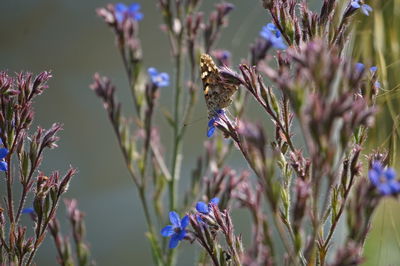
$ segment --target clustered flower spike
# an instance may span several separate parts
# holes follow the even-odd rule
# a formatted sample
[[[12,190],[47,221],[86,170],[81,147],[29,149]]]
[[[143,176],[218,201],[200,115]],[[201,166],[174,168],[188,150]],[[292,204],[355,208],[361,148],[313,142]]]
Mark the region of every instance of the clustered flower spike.
[[[158,71],[156,68],[151,67],[149,68],[148,69],[148,74],[150,77],[153,84],[158,87],[165,87],[169,86],[170,81],[169,74],[164,72],[160,73]]]
[[[172,225],[165,226],[161,231],[161,235],[165,237],[171,237],[170,241],[169,242],[169,248],[176,248],[179,243],[179,241],[183,240],[186,235],[186,230],[184,229],[188,226],[189,222],[189,218],[186,214],[181,220],[179,216],[176,212],[172,211],[169,214],[170,221]]]
[[[399,194],[400,192],[400,183],[396,178],[396,173],[394,169],[392,168],[388,168],[384,169],[382,165],[379,161],[375,161],[374,163],[373,161],[372,167],[368,174],[369,178],[371,182],[378,190],[381,195],[392,195]]]
[[[363,0],[352,0],[350,4],[354,9],[358,9],[361,8],[361,12],[366,15],[369,16],[369,12],[372,12],[372,7],[366,4],[364,4]]]
[[[8,149],[4,148],[0,148],[0,171],[4,171],[4,172],[8,170],[8,167],[7,162],[4,161],[4,159],[8,154],[9,153]],[[0,139],[0,144],[2,144],[1,140]]]
[[[121,23],[126,19],[131,19],[135,21],[139,21],[142,20],[144,15],[139,11],[141,7],[139,3],[132,3],[132,4],[128,6],[122,3],[118,3],[114,6],[115,16],[117,22]]]
[[[277,27],[272,23],[269,23],[265,26],[264,26],[260,32],[260,36],[271,43],[272,46],[277,49],[286,49],[287,47],[281,35],[281,33]]]
[[[224,110],[220,109],[218,110],[216,110],[215,115],[209,120],[208,125],[207,136],[208,138],[212,137],[214,133],[216,128],[215,123],[216,122],[220,119],[219,116],[224,114]]]
[[[196,206],[196,210],[201,213],[206,214],[208,214],[211,210],[211,206],[214,205],[218,205],[219,201],[219,198],[214,198],[212,199],[211,199],[208,205],[205,202],[201,201],[197,202]]]

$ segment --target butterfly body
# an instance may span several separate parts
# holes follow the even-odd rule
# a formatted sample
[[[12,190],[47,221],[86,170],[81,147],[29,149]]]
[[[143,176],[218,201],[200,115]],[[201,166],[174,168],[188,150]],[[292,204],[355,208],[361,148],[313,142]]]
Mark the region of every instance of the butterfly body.
[[[223,82],[220,76],[219,70],[218,68],[212,59],[208,54],[202,54],[200,60],[201,80],[202,78],[205,99],[208,111],[208,115],[209,119],[216,116],[218,110],[228,107],[232,102],[231,98],[238,88],[237,85],[229,84]]]

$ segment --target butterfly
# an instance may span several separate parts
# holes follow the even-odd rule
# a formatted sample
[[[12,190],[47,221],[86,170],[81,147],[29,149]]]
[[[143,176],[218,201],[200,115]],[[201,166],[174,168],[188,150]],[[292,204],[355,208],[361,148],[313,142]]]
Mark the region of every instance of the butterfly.
[[[221,110],[229,106],[232,102],[231,98],[238,88],[238,86],[234,84],[229,84],[222,81],[218,68],[209,54],[202,54],[200,58],[200,65],[201,77],[203,85],[205,100],[207,106],[209,119],[215,118]]]
[[[212,59],[210,55],[206,54],[202,54],[200,58],[200,63],[201,77],[203,84],[205,100],[207,106],[208,112],[208,118],[210,119],[208,123],[207,137],[211,137],[214,133],[216,128],[215,123],[219,120],[222,115],[225,115],[224,108],[228,107],[232,102],[231,98],[238,88],[238,86],[234,84],[230,84],[223,81],[218,68]]]

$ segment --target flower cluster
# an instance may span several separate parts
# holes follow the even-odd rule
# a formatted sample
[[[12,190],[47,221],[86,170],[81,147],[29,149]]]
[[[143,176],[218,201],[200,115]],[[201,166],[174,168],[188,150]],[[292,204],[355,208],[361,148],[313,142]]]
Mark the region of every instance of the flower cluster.
[[[61,124],[55,123],[47,130],[38,127],[33,131],[31,127],[35,118],[34,113],[33,103],[37,96],[41,95],[47,87],[47,82],[51,77],[51,73],[45,71],[36,76],[31,73],[19,73],[14,77],[10,76],[5,72],[0,72],[0,92],[1,96],[0,121],[0,132],[1,144],[5,146],[0,149],[0,171],[8,172],[4,178],[5,191],[4,202],[0,208],[0,233],[0,243],[7,243],[7,248],[1,249],[0,253],[0,265],[31,265],[38,250],[47,235],[50,221],[55,217],[59,202],[63,195],[67,191],[72,178],[76,173],[76,169],[70,168],[65,175],[60,175],[58,171],[54,171],[46,176],[41,170],[41,164],[44,160],[44,154],[46,150],[55,148],[59,139],[58,134],[62,129]],[[22,223],[20,218],[24,214],[30,214],[34,218],[34,231],[26,230],[26,225]]]
[[[204,203],[206,202],[201,201],[197,202],[196,206],[196,210],[201,213],[204,214],[209,214],[211,211],[212,205],[218,205],[219,201],[219,198],[213,198],[213,200],[212,198],[208,204]]]
[[[174,248],[178,246],[179,242],[183,240],[187,236],[187,232],[186,228],[189,223],[189,216],[185,215],[181,220],[178,214],[173,211],[169,212],[169,217],[171,224],[164,227],[160,232],[163,237],[171,237],[169,244],[169,248]],[[208,205],[204,202],[200,201],[196,203],[196,210],[200,213],[196,214],[197,219],[199,222],[203,222],[200,217],[200,214],[206,215],[210,213],[212,209],[211,209],[213,205],[217,206],[219,202],[219,198],[213,198]]]
[[[374,161],[376,162],[373,162],[372,167],[368,174],[369,178],[371,182],[377,189],[381,195],[392,195],[399,194],[400,192],[400,183],[396,178],[396,173],[394,169],[392,168],[388,168],[384,169],[382,164],[378,161]]]
[[[114,94],[116,89],[107,79],[96,76],[92,88],[102,99],[116,133],[130,173],[140,192],[156,191],[153,198],[154,211],[147,220],[155,264],[167,264],[175,259],[173,250],[183,239],[199,243],[208,256],[203,257],[201,263],[219,265],[273,265],[284,257],[290,265],[305,265],[314,263],[316,258],[323,264],[331,254],[332,239],[337,226],[346,214],[349,218],[349,236],[343,250],[337,250],[335,265],[343,265],[347,261],[361,261],[361,252],[370,223],[371,214],[381,196],[400,193],[400,182],[396,180],[394,171],[375,162],[369,174],[370,182],[366,179],[355,182],[362,173],[360,154],[374,119],[376,98],[379,87],[377,67],[368,68],[363,64],[342,56],[346,42],[351,36],[351,18],[359,11],[368,16],[373,9],[362,0],[348,0],[345,11],[340,13],[335,1],[323,1],[320,13],[310,10],[306,4],[293,1],[262,1],[273,20],[262,28],[254,43],[250,45],[250,57],[237,67],[231,66],[232,56],[229,51],[214,49],[223,27],[227,25],[227,14],[233,10],[233,5],[226,3],[216,4],[216,10],[207,16],[200,12],[200,0],[176,1],[159,1],[159,6],[163,19],[162,30],[169,38],[177,76],[173,87],[174,101],[171,109],[163,112],[173,131],[173,147],[171,168],[164,162],[157,136],[153,135],[153,115],[157,107],[158,89],[170,85],[170,76],[152,67],[147,69],[148,83],[141,82],[143,61],[137,22],[143,18],[139,4],[116,4],[98,12],[114,30],[132,91],[136,112],[134,119],[126,119],[120,111],[121,107]],[[234,100],[232,115],[226,116],[226,105],[209,110],[207,137],[212,137],[217,127],[228,138],[232,139],[231,145],[226,145],[218,138],[206,142],[206,154],[200,155],[192,171],[191,185],[185,196],[182,204],[176,204],[179,194],[176,189],[181,175],[182,141],[187,128],[179,126],[190,121],[197,97],[199,81],[207,69],[198,71],[198,50],[216,58],[221,86],[242,86]],[[250,245],[243,253],[241,236],[235,236],[231,218],[226,206],[241,206],[251,211],[253,236]],[[233,147],[238,149],[256,177],[251,179],[222,171],[220,175],[217,169],[227,169],[226,158]],[[273,123],[273,135],[260,124],[243,119],[248,94],[253,97]],[[163,209],[186,210],[194,205],[195,210],[181,218],[176,211],[169,212],[170,223],[160,231],[162,237],[169,237],[169,245],[154,229],[153,217],[163,217]],[[293,137],[298,124],[308,152],[304,152]],[[141,139],[130,133],[131,125],[125,121],[139,121]],[[275,234],[271,234],[276,228],[286,253],[276,251]],[[202,190],[209,201],[196,201]],[[363,183],[356,192],[366,197],[354,197],[353,188]],[[144,210],[148,208],[147,197],[140,197]],[[164,202],[164,187],[168,188],[168,202]],[[154,172],[154,187],[147,181]],[[321,228],[327,228],[327,233],[320,237]],[[270,212],[265,212],[264,203],[269,205]],[[263,79],[263,75],[270,80],[268,86]],[[211,174],[215,176],[207,181],[206,176]],[[287,49],[283,53],[272,49]],[[380,157],[370,161],[384,161]],[[243,88],[249,93],[244,97]],[[277,63],[269,63],[273,57]]]

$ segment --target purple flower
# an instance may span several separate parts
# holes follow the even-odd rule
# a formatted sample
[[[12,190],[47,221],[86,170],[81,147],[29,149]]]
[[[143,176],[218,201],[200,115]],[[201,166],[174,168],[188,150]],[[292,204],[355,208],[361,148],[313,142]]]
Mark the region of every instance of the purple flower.
[[[150,77],[153,84],[158,87],[164,87],[169,86],[170,78],[169,79],[169,74],[164,72],[160,73],[159,74],[158,70],[152,67],[148,68],[148,73]]]
[[[8,149],[4,148],[0,148],[0,171],[7,171],[8,169],[7,161],[6,163],[3,159],[7,156],[9,152]]]
[[[179,216],[176,212],[172,211],[169,214],[170,221],[172,225],[165,226],[161,231],[161,235],[165,237],[171,237],[170,241],[169,242],[169,248],[176,248],[179,243],[179,241],[183,240],[186,235],[186,230],[184,229],[188,226],[189,222],[189,218],[186,214],[182,219],[181,221]]]
[[[215,122],[216,122],[220,119],[219,116],[225,113],[224,112],[222,109],[220,109],[216,111],[214,116],[209,120],[208,125],[207,136],[208,138],[212,137],[214,133],[216,128],[215,126]]]
[[[357,9],[361,8],[361,12],[368,16],[369,16],[369,12],[372,12],[373,9],[368,5],[363,3],[363,1],[361,0],[352,0],[350,4],[352,8]]]
[[[204,202],[201,201],[197,202],[196,206],[196,210],[201,213],[206,214],[207,214],[212,210],[211,207],[213,205],[218,205],[219,201],[219,198],[215,197],[216,198],[211,199],[208,205]]]
[[[368,174],[369,178],[371,182],[378,190],[381,195],[392,195],[400,193],[400,183],[396,178],[396,173],[394,169],[392,168],[388,168],[384,169],[382,165],[379,161],[375,161],[374,163],[373,161],[372,167]]]
[[[143,19],[143,14],[139,11],[141,7],[139,3],[132,3],[132,4],[128,6],[122,3],[118,3],[114,6],[115,16],[117,22],[121,23],[126,19],[131,19],[137,21],[139,21]]]
[[[269,42],[270,42],[273,47],[277,49],[286,49],[287,47],[281,35],[281,33],[277,27],[272,23],[269,23],[265,26],[264,26],[260,32],[260,36]]]

